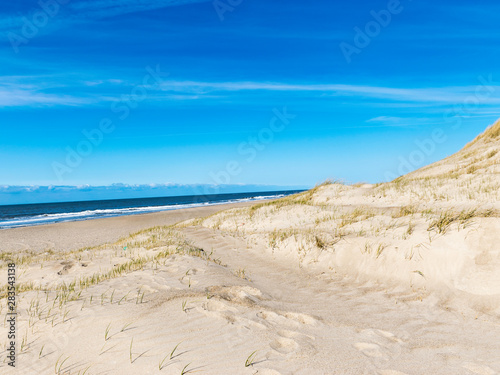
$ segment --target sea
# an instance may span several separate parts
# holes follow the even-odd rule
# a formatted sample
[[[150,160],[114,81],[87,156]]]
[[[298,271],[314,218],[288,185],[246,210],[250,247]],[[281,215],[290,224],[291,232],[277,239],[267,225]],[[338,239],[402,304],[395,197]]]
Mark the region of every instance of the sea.
[[[94,219],[148,213],[223,204],[275,199],[300,192],[304,190],[257,192],[224,194],[179,196],[148,198],[121,199],[52,203],[12,205],[0,205],[0,229],[4,229],[39,225],[62,222],[90,220]]]

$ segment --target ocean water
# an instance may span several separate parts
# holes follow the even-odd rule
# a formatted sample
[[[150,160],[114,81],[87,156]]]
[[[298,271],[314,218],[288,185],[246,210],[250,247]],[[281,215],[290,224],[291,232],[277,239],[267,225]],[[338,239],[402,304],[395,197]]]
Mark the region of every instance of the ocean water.
[[[39,225],[60,222],[89,220],[93,219],[164,211],[203,206],[252,201],[267,199],[274,199],[297,193],[303,190],[296,190],[292,191],[283,191],[248,193],[223,194],[199,196],[200,195],[168,197],[104,200],[73,202],[15,205],[0,205],[0,229]]]

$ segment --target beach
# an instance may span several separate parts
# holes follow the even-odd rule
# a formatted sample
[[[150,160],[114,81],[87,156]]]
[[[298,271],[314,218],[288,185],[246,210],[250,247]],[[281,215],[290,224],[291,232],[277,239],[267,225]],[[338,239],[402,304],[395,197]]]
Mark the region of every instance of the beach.
[[[65,250],[75,250],[83,247],[94,246],[107,242],[115,242],[120,238],[140,230],[160,225],[171,225],[187,219],[206,216],[230,207],[241,207],[248,206],[252,202],[242,202],[233,204],[209,206],[167,211],[129,216],[120,216],[111,218],[79,221],[34,226],[0,230],[0,251],[21,251],[25,250],[38,252],[48,249],[60,251]]]
[[[492,375],[498,372],[500,343],[497,249],[473,248],[478,231],[498,225],[496,217],[478,215],[444,233],[432,232],[431,246],[414,247],[414,255],[410,255],[411,244],[399,252],[403,242],[423,243],[433,220],[422,215],[423,208],[380,205],[379,187],[372,185],[349,186],[327,183],[310,191],[272,201],[245,203],[5,230],[0,232],[4,255],[0,277],[7,280],[7,260],[15,262],[18,312],[16,324],[16,369],[2,362],[1,372],[7,374],[304,374],[356,374],[411,375],[417,374]],[[472,247],[449,253],[446,247],[452,239],[456,245],[464,241]],[[402,239],[408,230],[408,222],[413,222],[412,240]],[[10,327],[5,321],[0,334],[6,338]],[[9,253],[16,240],[25,246]],[[5,314],[8,302],[3,298],[0,308]],[[468,265],[466,260],[472,251],[476,254]],[[336,222],[338,231],[326,230]],[[386,242],[382,249],[375,241]],[[4,345],[4,356],[10,347]]]

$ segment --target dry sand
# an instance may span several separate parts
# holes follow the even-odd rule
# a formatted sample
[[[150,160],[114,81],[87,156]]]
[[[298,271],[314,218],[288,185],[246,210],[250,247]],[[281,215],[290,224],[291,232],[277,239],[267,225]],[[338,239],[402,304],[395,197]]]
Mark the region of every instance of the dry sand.
[[[469,146],[450,158],[384,185],[358,185],[326,184],[305,193],[255,205],[197,209],[187,212],[173,212],[0,231],[3,247],[0,279],[7,280],[6,259],[16,259],[18,281],[17,369],[0,364],[1,374],[260,374],[495,375],[500,371],[500,284],[499,153],[500,123]],[[4,322],[0,334],[5,344],[8,325]],[[6,299],[0,300],[0,314],[6,313]]]

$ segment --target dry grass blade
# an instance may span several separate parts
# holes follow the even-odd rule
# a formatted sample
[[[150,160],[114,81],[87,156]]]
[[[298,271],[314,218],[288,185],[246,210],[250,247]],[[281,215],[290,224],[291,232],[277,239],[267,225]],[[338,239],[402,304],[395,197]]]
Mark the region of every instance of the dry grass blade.
[[[254,364],[254,361],[257,354],[257,350],[253,352],[247,357],[247,358],[245,362],[245,367],[248,367]]]
[[[129,349],[129,355],[130,363],[133,363],[132,357],[133,355],[132,351],[133,343],[133,339],[132,337]]]
[[[109,335],[111,323],[109,323],[105,330],[105,340],[106,342],[109,338]]]
[[[187,367],[192,363],[189,363],[185,366],[184,367],[181,372],[181,375],[183,375],[187,373],[188,372],[190,372],[188,371],[190,370],[186,371]]]
[[[177,349],[182,342],[182,341],[178,343],[173,349],[170,354],[170,359],[173,359],[174,357],[174,355]]]

